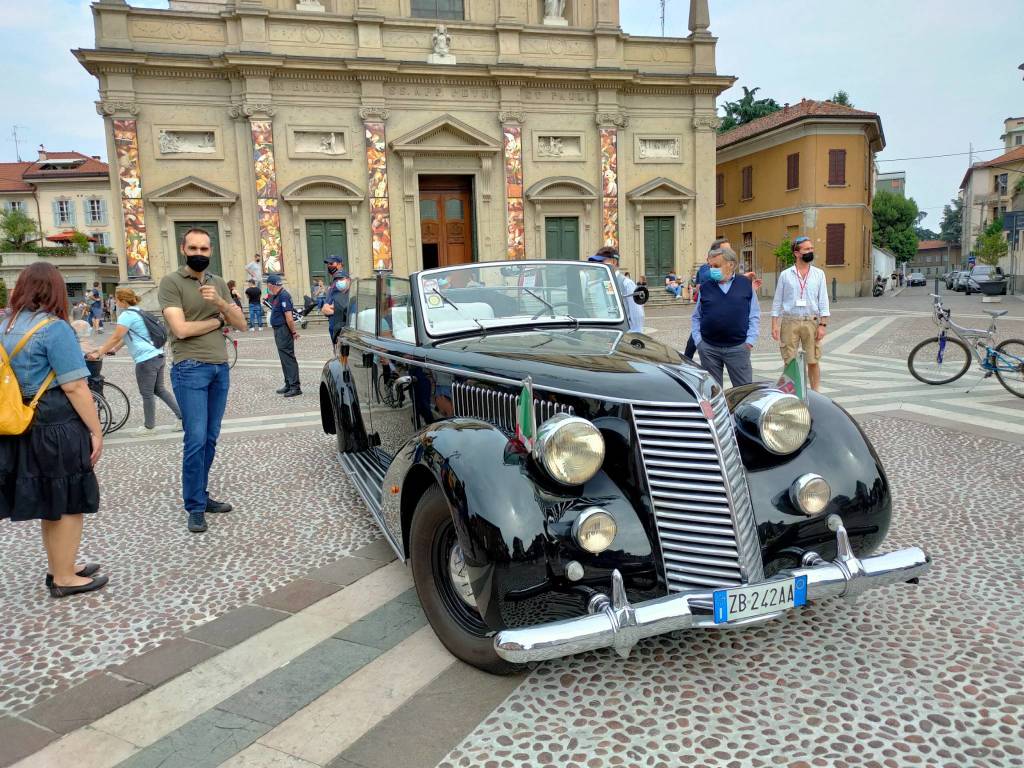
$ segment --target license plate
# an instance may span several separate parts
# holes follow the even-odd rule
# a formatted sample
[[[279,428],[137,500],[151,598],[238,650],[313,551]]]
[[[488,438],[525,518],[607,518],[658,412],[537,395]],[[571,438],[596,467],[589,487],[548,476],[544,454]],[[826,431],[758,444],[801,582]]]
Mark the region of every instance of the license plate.
[[[748,586],[717,590],[713,593],[714,623],[719,624],[776,612],[803,605],[807,603],[807,576],[797,577]]]

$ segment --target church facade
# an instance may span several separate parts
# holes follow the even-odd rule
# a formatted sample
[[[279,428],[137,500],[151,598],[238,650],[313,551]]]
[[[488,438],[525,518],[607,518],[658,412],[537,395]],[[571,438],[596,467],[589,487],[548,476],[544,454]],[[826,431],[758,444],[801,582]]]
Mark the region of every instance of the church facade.
[[[266,271],[284,274],[293,291],[307,291],[329,254],[341,255],[354,276],[387,267],[402,275],[423,268],[506,258],[582,258],[606,243],[620,247],[624,268],[657,284],[667,271],[687,272],[715,236],[715,98],[733,79],[715,74],[715,38],[710,34],[707,0],[692,0],[687,38],[637,37],[623,34],[616,0],[171,0],[168,10],[138,9],[117,0],[95,2],[96,46],[74,54],[98,82],[112,173],[122,278],[142,286],[177,268],[179,235],[190,226],[203,226],[215,237],[214,271],[241,281],[244,265],[259,253]]]

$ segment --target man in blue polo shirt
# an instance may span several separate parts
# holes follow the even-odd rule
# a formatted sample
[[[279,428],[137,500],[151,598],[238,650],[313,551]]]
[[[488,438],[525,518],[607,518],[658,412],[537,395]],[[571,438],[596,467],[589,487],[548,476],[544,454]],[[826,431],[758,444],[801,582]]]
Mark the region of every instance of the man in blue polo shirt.
[[[349,293],[351,281],[341,258],[335,255],[330,255],[324,261],[330,280],[322,309],[323,314],[328,317],[330,337],[333,345],[346,323],[349,303]]]
[[[692,317],[693,324],[691,333],[700,354],[700,363],[719,384],[723,384],[723,368],[727,369],[733,386],[752,383],[752,367],[750,353],[759,336],[760,308],[750,279],[738,272],[738,257],[730,248],[718,248],[710,252],[708,277],[700,287],[699,301]]]
[[[273,274],[267,277],[268,291],[270,297],[271,311],[269,322],[272,328],[284,376],[284,386],[275,391],[285,397],[294,397],[302,394],[299,381],[299,370],[294,349],[294,341],[299,335],[295,327],[292,300],[289,293],[283,288],[281,275]]]

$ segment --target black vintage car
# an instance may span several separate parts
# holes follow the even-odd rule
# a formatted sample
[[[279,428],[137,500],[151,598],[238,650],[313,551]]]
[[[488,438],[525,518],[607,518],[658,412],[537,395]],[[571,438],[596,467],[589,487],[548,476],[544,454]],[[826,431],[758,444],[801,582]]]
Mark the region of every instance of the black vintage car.
[[[357,281],[336,356],[324,366],[320,394],[323,429],[336,436],[340,459],[400,559],[409,563],[424,610],[436,634],[456,657],[483,669],[503,674],[527,662],[612,646],[625,656],[640,638],[676,630],[729,628],[771,620],[811,600],[859,593],[871,587],[914,581],[929,568],[929,557],[916,547],[868,557],[884,540],[892,517],[889,485],[877,455],[853,419],[832,401],[811,391],[805,401],[766,382],[722,391],[706,373],[674,349],[643,335],[629,333],[621,290],[608,266],[590,263],[517,261],[478,264],[425,271],[404,279],[385,273]]]

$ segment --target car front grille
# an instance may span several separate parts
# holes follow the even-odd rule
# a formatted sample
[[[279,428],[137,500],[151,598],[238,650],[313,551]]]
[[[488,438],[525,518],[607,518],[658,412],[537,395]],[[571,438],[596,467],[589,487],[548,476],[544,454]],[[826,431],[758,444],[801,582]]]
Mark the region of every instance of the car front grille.
[[[515,432],[520,395],[461,382],[455,382],[452,386],[452,398],[455,417],[467,417],[478,418],[493,424],[501,429],[511,433]],[[572,406],[534,397],[536,422],[538,426],[557,413],[575,414]]]
[[[729,411],[723,396],[719,392],[711,402],[714,420],[704,417],[699,403],[664,406],[633,405],[632,409],[654,508],[669,592],[758,582],[763,580],[763,568],[751,501]]]

